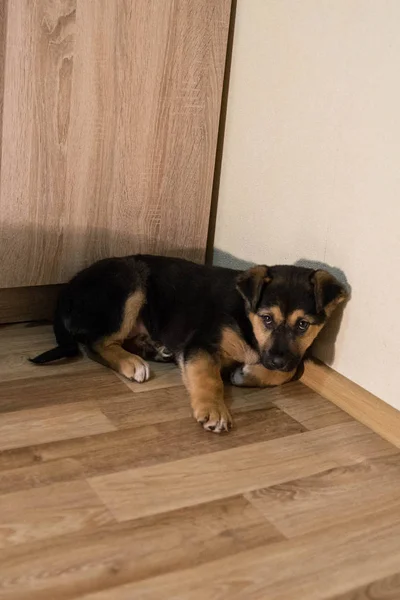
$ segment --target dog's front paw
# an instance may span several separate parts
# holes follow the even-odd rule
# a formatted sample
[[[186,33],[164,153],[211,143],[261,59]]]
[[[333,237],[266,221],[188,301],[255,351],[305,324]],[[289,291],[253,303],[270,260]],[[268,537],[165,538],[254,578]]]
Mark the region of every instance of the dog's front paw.
[[[164,346],[157,346],[156,349],[156,354],[154,358],[155,361],[160,362],[172,362],[174,359],[174,355],[169,349]]]
[[[252,385],[252,381],[251,377],[248,372],[247,373],[248,369],[245,364],[244,366],[238,367],[232,372],[231,377],[231,383],[236,386],[240,386],[243,387],[247,386]]]
[[[148,363],[138,356],[133,355],[128,358],[123,360],[120,365],[119,371],[123,376],[132,381],[140,383],[147,381],[150,377],[150,369]]]
[[[245,387],[270,387],[284,384],[288,382],[293,378],[295,371],[285,372],[276,370],[272,371],[267,369],[261,364],[249,364],[236,368],[231,375],[231,382],[233,385]]]
[[[233,423],[231,415],[225,405],[218,403],[204,403],[194,407],[194,415],[197,421],[202,424],[205,430],[214,432],[215,433],[220,433],[223,431],[229,431],[231,428]]]

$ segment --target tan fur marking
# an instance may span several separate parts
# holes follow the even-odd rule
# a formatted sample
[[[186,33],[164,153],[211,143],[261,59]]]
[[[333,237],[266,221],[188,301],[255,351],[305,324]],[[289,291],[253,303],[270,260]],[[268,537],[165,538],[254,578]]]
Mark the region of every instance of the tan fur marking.
[[[299,319],[307,319],[305,312],[301,309],[296,309],[298,310],[295,310],[289,315],[287,319],[287,323],[292,327],[294,327]]]
[[[274,371],[269,370],[259,363],[254,365],[246,365],[243,369],[243,378],[241,384],[239,385],[253,387],[265,387],[281,385],[291,380],[294,376],[296,372],[296,369],[290,372]]]
[[[259,348],[261,352],[265,351],[269,349],[271,345],[271,330],[266,329],[263,323],[261,316],[255,313],[251,312],[249,314],[249,319],[252,325],[253,331],[257,341]]]
[[[263,282],[267,283],[271,281],[271,279],[268,275],[268,267],[261,265],[257,265],[250,268],[246,271],[239,275],[238,280],[253,279],[256,286]]]
[[[265,279],[266,281],[270,281],[270,279],[267,274],[268,274],[268,267],[267,267],[263,265],[257,265],[253,267],[248,268],[247,274],[251,274],[251,276],[256,277],[260,279]]]
[[[260,309],[258,312],[259,316],[271,315],[273,318],[276,325],[280,325],[284,320],[284,317],[280,307],[277,304],[276,306],[272,306],[264,309]]]
[[[239,334],[229,327],[223,328],[221,344],[220,346],[221,352],[221,359],[224,366],[228,366],[234,362],[253,364],[259,361],[259,354],[247,344]]]
[[[287,321],[290,326],[294,327],[299,319],[304,319],[310,323],[310,325],[306,332],[302,335],[297,337],[295,341],[291,345],[291,349],[295,354],[299,356],[303,356],[306,351],[311,345],[323,327],[325,323],[319,324],[315,324],[311,323],[306,313],[301,309],[297,309],[291,313],[288,317]]]
[[[317,336],[324,326],[324,323],[317,325],[310,325],[306,332],[302,336],[298,337],[292,345],[292,351],[299,356],[303,356],[306,351],[311,345]]]
[[[220,365],[207,352],[199,352],[192,358],[184,363],[180,361],[183,374],[183,379],[190,395],[193,412],[196,419],[203,424],[204,428],[218,432],[228,429],[232,421],[230,414],[224,403],[224,388],[220,373]]]
[[[142,290],[138,290],[131,295],[126,301],[124,309],[124,314],[120,328],[118,331],[96,343],[94,347],[95,352],[99,355],[104,363],[111,368],[129,379],[133,379],[139,382],[144,381],[149,378],[149,369],[147,364],[140,357],[130,353],[121,347],[123,343],[135,329],[136,323],[141,309],[145,301],[145,295]]]
[[[344,293],[331,302],[324,308],[326,316],[329,318],[338,305],[345,301],[347,299],[347,295],[348,294]]]
[[[120,329],[117,335],[123,339],[128,338],[132,330],[134,330],[137,324],[139,313],[145,302],[145,293],[141,290],[137,290],[130,296],[128,298],[125,304],[124,315]]]

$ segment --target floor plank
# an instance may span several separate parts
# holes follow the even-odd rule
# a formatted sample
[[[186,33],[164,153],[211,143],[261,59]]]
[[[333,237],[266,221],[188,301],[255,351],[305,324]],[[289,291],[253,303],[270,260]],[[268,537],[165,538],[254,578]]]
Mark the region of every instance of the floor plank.
[[[0,598],[11,600],[47,600],[71,598],[90,591],[112,588],[128,581],[138,581],[164,573],[191,567],[232,554],[282,540],[282,535],[271,525],[242,497],[238,496],[136,521],[102,527],[96,530],[56,538],[42,543],[39,549],[32,544],[0,552],[1,575],[0,580]],[[109,598],[113,598],[113,591],[109,591]]]
[[[219,498],[236,493],[244,493],[260,488],[311,475],[338,465],[364,459],[372,455],[393,452],[392,446],[358,423],[348,423],[332,427],[241,447],[169,463],[124,471],[118,473],[90,478],[89,482],[118,520],[153,514]]]
[[[48,367],[42,366],[36,368],[36,377],[29,377],[19,380],[6,381],[0,382],[0,413],[28,409],[34,407],[35,409],[52,405],[88,401],[101,401],[106,405],[112,405],[117,398],[123,397],[127,398],[132,396],[111,370],[105,368],[89,372],[84,370],[65,374],[60,372],[55,375],[40,376]]]
[[[104,367],[87,358],[81,357],[40,366],[30,363],[28,359],[55,346],[56,345],[51,325],[19,324],[21,325],[12,325],[0,326],[1,343],[0,348],[0,382],[6,381],[21,380],[25,378],[46,377],[60,374],[65,375],[71,373],[75,374],[79,372],[93,373],[100,372]]]
[[[378,510],[387,509],[400,504],[400,452],[391,456],[373,458],[362,462],[332,469],[304,478],[263,489],[259,489],[248,494],[247,498],[288,537],[300,535],[336,524],[348,522],[363,515],[366,519]]]
[[[75,481],[11,493],[0,496],[0,548],[15,544],[19,544],[60,535],[69,532],[104,524],[114,520],[109,512],[94,493],[85,481]]]
[[[266,403],[267,409],[241,412],[236,415],[235,428],[227,436],[204,435],[204,429],[190,417],[172,422],[168,421],[101,434],[70,439],[22,448],[0,453],[0,471],[5,468],[16,468],[35,464],[39,461],[46,461],[72,457],[80,462],[87,476],[92,475],[115,472],[134,467],[154,465],[199,455],[203,455],[249,444],[259,441],[265,441],[288,436],[304,431],[304,427],[275,407]]]
[[[223,600],[267,600],[327,600],[336,594],[343,593],[379,578],[386,577],[398,572],[398,560],[400,549],[400,506],[394,512],[380,513],[369,519],[356,520],[350,525],[322,530],[317,534],[313,534],[247,551],[208,563],[206,568],[200,566],[118,587],[112,590],[112,597],[109,590],[81,596],[81,600],[130,600],[137,598],[144,600],[159,600],[164,597],[176,600]]]
[[[122,394],[113,398],[112,403],[107,399],[99,398],[99,405],[103,413],[119,428],[128,428],[157,423],[172,422],[183,419],[191,419],[192,415],[188,393],[184,385],[156,390],[133,395]],[[254,396],[242,394],[232,396],[227,393],[227,402],[235,420],[240,413],[258,410],[260,419],[265,415],[265,424],[270,421],[274,423],[275,417],[279,414],[282,421],[288,424],[296,424],[297,431],[306,429],[296,420],[286,414],[266,399],[266,394]]]
[[[27,361],[28,356],[52,347],[55,341],[49,325],[0,327],[0,600],[110,600],[131,599],[232,600],[375,600],[399,598],[400,530],[400,452],[393,446],[299,382],[265,390],[225,387],[225,397],[236,421],[233,431],[225,435],[208,434],[193,419],[178,368],[173,365],[154,365],[154,378],[143,385],[125,383],[110,370],[85,358],[37,368]]]
[[[348,592],[330,597],[329,600],[399,600],[400,596],[400,572],[394,574],[361,586]]]
[[[300,384],[303,388],[302,393],[296,388],[296,394],[283,394],[274,400],[275,405],[302,424],[309,430],[317,429],[340,423],[349,422],[353,420],[348,414],[336,406],[302,384]]]
[[[115,430],[116,429],[93,402],[82,402],[78,404],[67,404],[7,413],[1,414],[0,427],[0,450],[15,448],[56,440],[72,438]]]
[[[2,494],[40,487],[55,483],[83,479],[84,475],[84,470],[81,464],[77,460],[67,458],[65,459],[57,460],[46,463],[35,463],[28,466],[0,471],[0,494]]]
[[[163,422],[176,420],[191,417],[191,412],[188,394],[184,386],[178,386],[134,394],[130,393],[115,399],[111,404],[107,398],[99,400],[99,405],[103,413],[119,428],[128,428]]]
[[[179,368],[173,363],[164,363],[150,362],[150,370],[151,376],[149,380],[140,384],[128,380],[122,376],[118,375],[119,379],[132,391],[136,394],[137,393],[149,392],[153,391],[182,385],[182,380]]]

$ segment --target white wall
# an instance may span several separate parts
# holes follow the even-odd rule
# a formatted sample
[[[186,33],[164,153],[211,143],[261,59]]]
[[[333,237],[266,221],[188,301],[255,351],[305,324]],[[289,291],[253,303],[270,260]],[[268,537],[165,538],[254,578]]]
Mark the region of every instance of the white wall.
[[[232,67],[215,241],[217,264],[227,262],[221,251],[252,262],[265,263],[293,263],[301,259],[321,261],[343,270],[352,288],[352,298],[345,310],[335,349],[334,368],[391,404],[400,408],[400,0],[238,0]]]

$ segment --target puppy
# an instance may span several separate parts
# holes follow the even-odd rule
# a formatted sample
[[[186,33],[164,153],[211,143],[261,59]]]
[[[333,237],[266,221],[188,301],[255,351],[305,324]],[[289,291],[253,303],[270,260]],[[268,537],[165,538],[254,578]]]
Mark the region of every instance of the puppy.
[[[76,275],[61,291],[54,320],[54,331],[58,346],[31,360],[37,364],[79,355],[79,344],[85,347],[90,357],[113,369],[127,378],[139,383],[149,379],[150,371],[144,355],[161,360],[175,359],[180,366],[184,382],[190,395],[194,416],[206,430],[217,432],[228,431],[232,424],[232,418],[224,402],[222,373],[228,373],[234,385],[263,387],[282,384],[293,378],[306,352],[338,304],[346,299],[346,290],[329,272],[291,266],[256,266],[244,272],[223,268],[199,265],[180,259],[146,255],[101,260]]]

